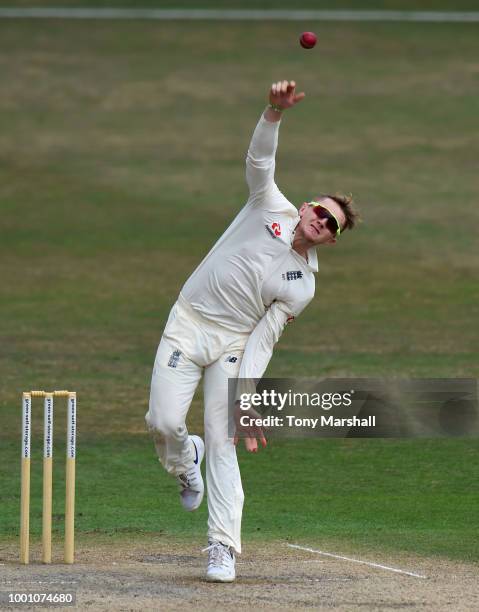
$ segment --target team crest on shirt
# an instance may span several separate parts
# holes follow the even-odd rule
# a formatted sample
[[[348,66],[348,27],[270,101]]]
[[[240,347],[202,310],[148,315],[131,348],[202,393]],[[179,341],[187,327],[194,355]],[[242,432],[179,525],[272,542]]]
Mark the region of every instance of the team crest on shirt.
[[[168,367],[175,368],[177,367],[181,356],[181,352],[179,349],[175,349],[170,356],[168,363]]]
[[[277,237],[281,236],[281,227],[279,223],[274,221],[271,225],[267,225],[265,226],[268,231],[273,238],[277,238]]]

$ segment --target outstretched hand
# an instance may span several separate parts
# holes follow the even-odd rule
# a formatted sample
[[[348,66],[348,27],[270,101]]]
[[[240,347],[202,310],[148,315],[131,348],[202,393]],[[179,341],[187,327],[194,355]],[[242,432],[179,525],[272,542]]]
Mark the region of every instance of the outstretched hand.
[[[269,94],[269,99],[270,103],[283,109],[290,108],[305,98],[305,93],[303,92],[296,94],[296,85],[295,81],[288,81],[284,80],[272,84]]]
[[[261,426],[256,424],[261,417],[253,408],[250,408],[246,411],[240,408],[240,403],[236,401],[234,414],[236,431],[234,438],[234,444],[237,445],[240,437],[244,438],[245,447],[248,452],[256,453],[259,449],[258,440],[263,448],[267,446],[267,441],[262,430]],[[243,417],[243,424],[241,421]]]

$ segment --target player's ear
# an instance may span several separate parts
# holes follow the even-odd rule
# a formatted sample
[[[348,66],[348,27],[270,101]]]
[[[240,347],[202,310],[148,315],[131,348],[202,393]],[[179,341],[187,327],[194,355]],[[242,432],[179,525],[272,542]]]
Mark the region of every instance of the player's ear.
[[[304,213],[308,206],[308,205],[305,201],[300,208],[299,211],[300,218],[301,217],[302,217]]]

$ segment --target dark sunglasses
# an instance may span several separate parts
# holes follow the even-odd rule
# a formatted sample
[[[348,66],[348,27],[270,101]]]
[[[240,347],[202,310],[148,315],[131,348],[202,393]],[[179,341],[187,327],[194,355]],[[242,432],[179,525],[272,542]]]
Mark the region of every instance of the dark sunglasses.
[[[323,219],[327,219],[326,226],[333,236],[339,236],[341,232],[340,225],[336,217],[326,208],[322,205],[315,202],[309,202],[308,204],[312,206],[315,214],[318,218]]]

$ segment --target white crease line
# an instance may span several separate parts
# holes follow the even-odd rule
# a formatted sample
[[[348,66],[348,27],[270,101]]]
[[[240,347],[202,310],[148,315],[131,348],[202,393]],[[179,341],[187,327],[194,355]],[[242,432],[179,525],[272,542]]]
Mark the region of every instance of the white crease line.
[[[399,569],[372,562],[355,559],[322,551],[309,548],[293,544],[287,544],[288,547],[323,555],[338,559],[346,560],[352,562],[366,565],[378,568],[419,578],[426,578],[426,576],[404,570]]]
[[[257,560],[244,561],[240,561],[236,560],[236,565],[257,565]],[[316,559],[302,559],[298,562],[305,563],[325,563],[325,561]],[[289,563],[291,562],[286,559],[280,561],[276,560],[275,563],[277,564],[286,563],[290,564]]]
[[[372,10],[251,10],[197,9],[142,9],[126,8],[122,9],[114,8],[21,8],[7,7],[0,9],[0,18],[91,19],[148,19],[171,20],[265,20],[308,21],[314,20],[327,21],[353,21],[412,22],[423,22],[427,23],[442,22],[451,23],[455,22],[470,23],[479,21],[479,11],[416,11]]]

